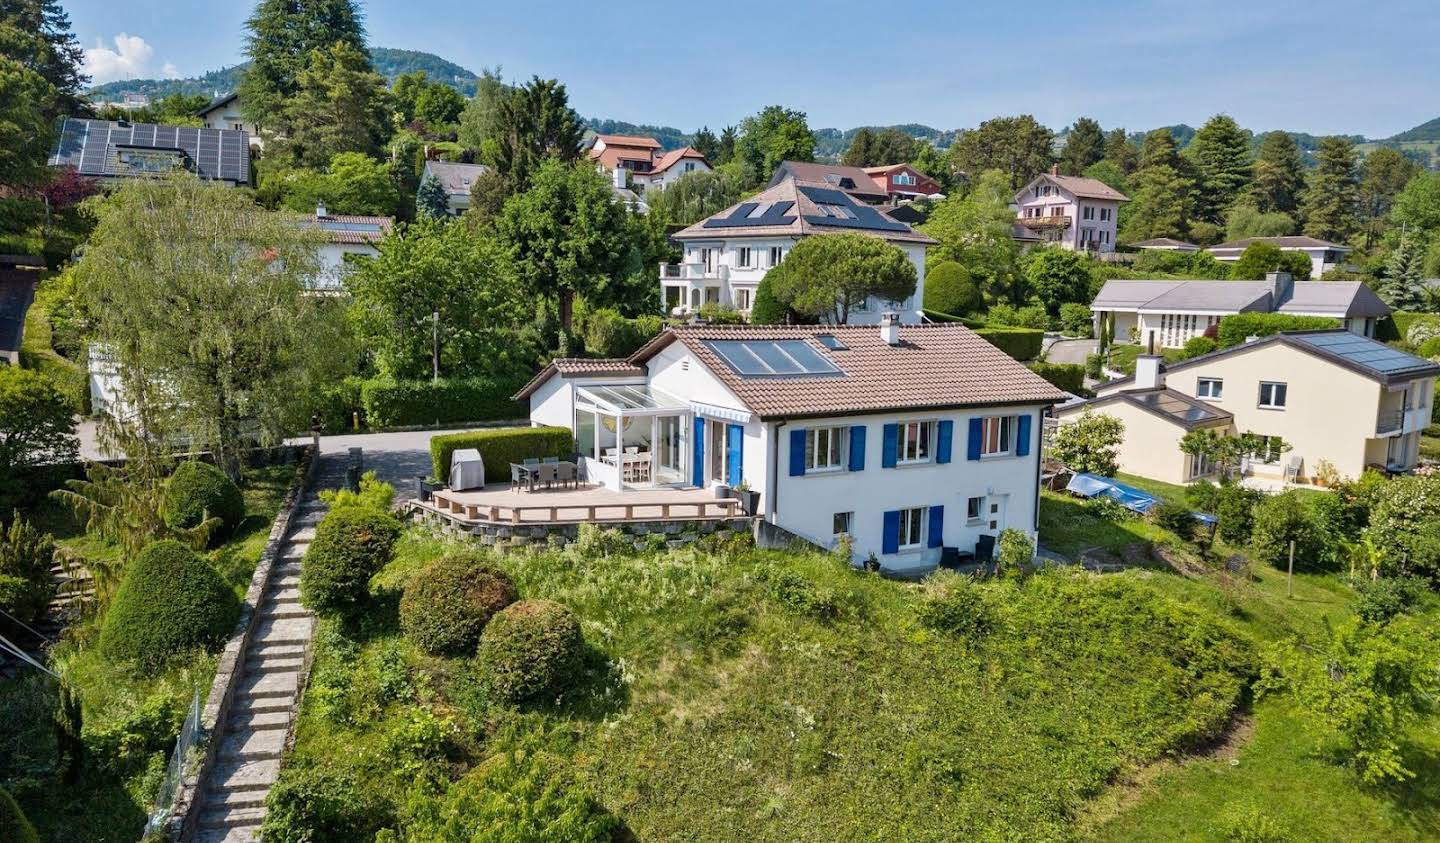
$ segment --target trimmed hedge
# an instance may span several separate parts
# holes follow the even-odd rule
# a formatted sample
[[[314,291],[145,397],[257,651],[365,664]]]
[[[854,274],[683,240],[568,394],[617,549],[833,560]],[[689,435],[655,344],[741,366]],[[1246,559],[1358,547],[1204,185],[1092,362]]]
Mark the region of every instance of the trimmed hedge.
[[[1039,356],[1043,343],[1044,331],[1035,329],[1012,327],[985,327],[974,331],[981,337],[1019,361],[1029,361]]]
[[[510,463],[522,463],[525,458],[554,457],[564,459],[573,455],[575,448],[573,433],[568,428],[547,426],[499,428],[435,436],[429,440],[434,476],[443,482],[448,481],[451,456],[456,449],[474,448],[479,450],[485,464],[486,482],[508,482],[510,478]]]
[[[220,469],[210,464],[188,459],[180,464],[166,481],[162,505],[162,516],[169,527],[183,529],[194,528],[208,517],[219,517],[223,523],[212,538],[217,538],[233,531],[245,517],[245,506],[241,490]]]
[[[1263,337],[1286,331],[1325,330],[1340,327],[1340,320],[1323,317],[1313,317],[1279,313],[1245,312],[1222,317],[1218,327],[1217,338],[1222,349],[1241,344],[1250,336]]]
[[[361,407],[368,426],[376,428],[524,418],[529,414],[527,406],[510,398],[523,384],[507,380],[501,381],[482,378],[423,381],[370,380],[363,383],[361,390]]]
[[[985,328],[986,324],[983,320],[951,314],[929,309],[925,309],[923,312],[925,316],[936,322],[957,322],[973,329]]]
[[[559,691],[578,667],[583,641],[578,621],[567,607],[549,600],[523,600],[512,604],[496,614],[481,633],[477,654],[480,665],[493,693],[502,700],[516,702]]]
[[[232,629],[240,611],[239,601],[214,568],[194,551],[171,539],[151,543],[133,560],[104,619],[99,641],[101,651],[113,660],[134,661],[144,672],[153,673],[174,657],[199,648],[210,652],[222,645]]]
[[[1058,388],[1072,394],[1080,394],[1084,388],[1085,366],[1078,364],[1035,362],[1026,365],[1034,372]]]
[[[322,432],[329,434],[343,433],[354,429],[354,414],[361,414],[361,423],[364,424],[362,391],[366,379],[356,376],[349,376],[322,389],[319,394],[318,405],[313,412],[319,416],[319,421]]]
[[[436,655],[457,655],[475,650],[482,631],[491,618],[519,598],[515,586],[505,573],[475,553],[444,556],[430,563],[414,575],[406,585],[400,604],[400,623],[405,635],[426,652]]]
[[[299,585],[302,604],[318,613],[352,616],[369,598],[369,581],[390,559],[393,546],[401,531],[401,524],[393,515],[364,506],[347,506],[332,510],[318,523],[315,536],[304,556]]]

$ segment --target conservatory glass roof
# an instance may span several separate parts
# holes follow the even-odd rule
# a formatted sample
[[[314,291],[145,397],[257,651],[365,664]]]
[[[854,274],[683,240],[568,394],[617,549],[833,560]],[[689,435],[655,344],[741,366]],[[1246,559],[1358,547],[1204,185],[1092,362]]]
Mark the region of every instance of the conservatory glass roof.
[[[602,412],[632,415],[682,411],[687,410],[689,405],[681,399],[647,385],[637,385],[585,386],[576,388],[578,405],[587,405]]]

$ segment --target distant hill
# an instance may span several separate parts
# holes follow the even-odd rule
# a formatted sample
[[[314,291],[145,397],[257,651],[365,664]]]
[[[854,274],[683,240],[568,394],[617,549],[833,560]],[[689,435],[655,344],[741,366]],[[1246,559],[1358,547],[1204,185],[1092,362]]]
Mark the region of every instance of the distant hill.
[[[235,90],[248,62],[207,73],[199,77],[180,79],[142,79],[120,80],[93,87],[90,92],[92,97],[112,101],[121,99],[127,93],[141,94],[154,99],[176,93],[211,96]],[[377,47],[369,50],[376,71],[392,83],[401,74],[423,70],[430,79],[448,84],[467,96],[474,95],[478,74],[433,54],[419,51]]]
[[[872,132],[892,128],[897,129],[917,139],[923,139],[940,148],[948,147],[952,143],[957,132],[936,129],[927,125],[914,123],[885,126],[856,127],[843,130],[836,128],[824,128],[811,131],[816,139],[816,158],[823,160],[838,160],[849,147],[856,133],[862,128],[869,128]]]
[[[1406,131],[1399,133],[1386,140],[1398,142],[1440,141],[1440,116]]]
[[[593,117],[584,120],[586,127],[596,134],[611,134],[653,137],[667,150],[677,149],[691,144],[694,135],[673,127],[638,124],[612,119]],[[722,127],[712,127],[711,131],[718,136]]]

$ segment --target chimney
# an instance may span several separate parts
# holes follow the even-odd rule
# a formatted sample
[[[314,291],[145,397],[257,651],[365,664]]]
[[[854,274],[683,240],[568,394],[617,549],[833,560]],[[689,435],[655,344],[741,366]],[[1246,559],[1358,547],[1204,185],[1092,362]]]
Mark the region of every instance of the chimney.
[[[1164,387],[1164,377],[1161,365],[1162,357],[1154,354],[1143,354],[1136,357],[1135,374],[1135,389],[1151,389]]]
[[[628,172],[624,167],[617,165],[612,172],[613,186],[617,189],[623,189],[627,187],[628,181]]]
[[[315,213],[317,219],[321,219],[328,216],[326,207],[323,200],[318,200]]]
[[[1293,290],[1293,278],[1290,273],[1282,271],[1266,273],[1265,280],[1271,285],[1272,297],[1272,305],[1278,307],[1281,303],[1289,298]]]
[[[1055,176],[1059,176],[1058,169],[1058,164],[1053,164],[1050,171],[1050,175]]]
[[[900,343],[900,322],[898,314],[892,311],[883,312],[880,318],[880,336],[888,345],[895,346]]]

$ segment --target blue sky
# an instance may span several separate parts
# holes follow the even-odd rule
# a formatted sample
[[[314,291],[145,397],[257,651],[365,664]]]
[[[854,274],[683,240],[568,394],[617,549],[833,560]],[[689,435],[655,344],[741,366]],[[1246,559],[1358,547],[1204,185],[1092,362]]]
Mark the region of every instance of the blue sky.
[[[1067,6],[1049,0],[951,0],[932,9],[853,0],[687,3],[431,0],[363,2],[371,44],[429,51],[476,71],[499,64],[509,78],[555,77],[568,84],[572,103],[582,114],[693,129],[704,123],[719,128],[774,102],[805,110],[813,127],[919,122],[946,129],[972,126],[991,115],[1029,113],[1056,129],[1083,115],[1134,130],[1181,122],[1197,125],[1215,112],[1229,113],[1247,128],[1387,136],[1440,115],[1440,64],[1435,61],[1440,5],[1432,0],[1131,0],[1092,0]],[[241,60],[249,0],[69,0],[64,3],[99,81],[127,76],[193,75]]]

